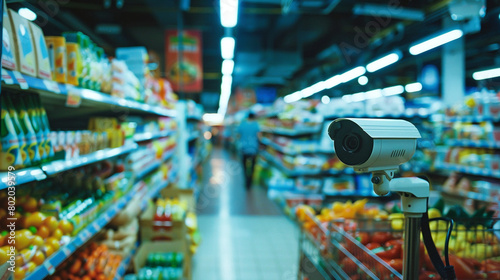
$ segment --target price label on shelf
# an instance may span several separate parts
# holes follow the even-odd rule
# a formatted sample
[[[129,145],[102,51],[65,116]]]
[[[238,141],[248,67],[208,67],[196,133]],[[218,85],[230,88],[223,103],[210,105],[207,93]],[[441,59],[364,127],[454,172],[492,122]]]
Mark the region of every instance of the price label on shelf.
[[[68,257],[72,254],[72,252],[67,246],[63,246],[61,249],[65,256]]]
[[[99,223],[95,222],[93,224],[93,228],[94,228],[97,233],[101,228],[98,224]]]
[[[6,84],[10,85],[14,84],[14,81],[9,74],[8,71],[2,68],[2,79]]]
[[[55,267],[49,262],[51,261],[45,261],[43,264],[43,265],[46,269],[48,271],[49,275],[53,275],[55,271]]]
[[[57,93],[60,93],[60,90],[57,82],[47,80],[43,80],[43,82],[47,89],[49,91]]]
[[[68,85],[67,88],[67,93],[66,106],[69,107],[78,108],[81,104],[82,100],[80,92],[81,91],[76,88]]]
[[[15,79],[16,79],[21,89],[29,89],[29,86],[26,80],[22,74],[20,72],[16,71],[12,71],[13,74]]]

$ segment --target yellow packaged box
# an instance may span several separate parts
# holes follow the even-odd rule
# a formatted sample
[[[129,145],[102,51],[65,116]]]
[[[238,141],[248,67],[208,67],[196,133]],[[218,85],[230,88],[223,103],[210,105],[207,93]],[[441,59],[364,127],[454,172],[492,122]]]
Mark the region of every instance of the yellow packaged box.
[[[30,28],[35,49],[35,53],[37,69],[37,77],[48,80],[52,80],[52,74],[49,55],[46,44],[45,39],[43,32],[39,26],[34,23],[30,22]]]
[[[14,70],[18,70],[18,64],[16,54],[16,50],[15,45],[13,39],[13,31],[6,6],[4,0],[3,15],[3,29],[2,48],[1,63],[3,68]]]
[[[49,55],[51,69],[52,71],[52,79],[60,83],[66,83],[67,79],[67,75],[66,71],[67,65],[66,42],[65,38],[61,36],[46,36],[45,39]]]
[[[31,36],[30,25],[28,21],[17,13],[11,9],[8,9],[9,15],[11,22],[13,33],[14,42],[14,46],[17,52],[18,70],[23,73],[32,76],[36,76],[36,57],[35,50]]]

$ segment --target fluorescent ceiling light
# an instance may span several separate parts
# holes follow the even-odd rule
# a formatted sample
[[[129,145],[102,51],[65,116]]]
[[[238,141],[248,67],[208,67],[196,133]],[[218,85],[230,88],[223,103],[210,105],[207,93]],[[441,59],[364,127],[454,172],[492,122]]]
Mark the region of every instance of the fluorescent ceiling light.
[[[343,97],[342,95],[342,100],[343,100],[347,103],[351,103],[352,101],[352,95],[344,95]]]
[[[500,77],[500,68],[495,68],[493,69],[492,69],[481,71],[474,72],[472,76],[474,80],[481,80],[493,78],[498,77]]]
[[[363,86],[367,84],[369,80],[368,77],[364,76],[362,76],[358,78],[358,83]]]
[[[233,59],[234,55],[235,43],[235,39],[232,37],[223,37],[221,40],[221,55],[224,60],[229,59],[229,60]]]
[[[223,27],[230,28],[234,27],[237,25],[238,15],[238,9],[239,1],[237,0],[220,0],[220,16],[221,24]]]
[[[18,10],[18,14],[28,20],[32,21],[36,20],[37,16],[36,13],[31,10],[27,8],[23,7]]]
[[[322,95],[321,102],[324,104],[329,104],[330,102],[330,97],[325,95],[323,97]]]
[[[205,113],[202,117],[203,121],[207,122],[216,123],[222,123],[224,116],[220,114],[216,113]]]
[[[301,91],[297,91],[284,97],[284,100],[286,103],[290,103],[295,102],[301,99]]]
[[[437,47],[457,39],[463,36],[463,31],[459,29],[455,29],[455,30],[450,31],[438,36],[420,43],[413,45],[409,48],[409,52],[413,55],[417,55]]]
[[[336,75],[324,81],[324,83],[325,89],[329,89],[338,85],[342,83],[340,75]]]
[[[364,94],[364,98],[367,99],[375,99],[381,97],[382,97],[382,90],[380,89],[376,89],[374,90],[369,91],[365,93]]]
[[[366,70],[369,72],[374,72],[390,65],[397,62],[401,57],[400,53],[398,52],[394,52],[385,56],[370,63],[366,66]]]
[[[301,97],[304,98],[308,97],[312,95],[325,89],[324,83],[326,83],[322,81],[313,85],[302,90],[301,91]]]
[[[358,93],[352,94],[351,99],[352,102],[357,102],[362,101],[366,99],[365,97],[365,93],[363,92]]]
[[[396,85],[398,86],[394,86],[382,89],[384,96],[388,96],[402,94],[404,91],[405,90],[403,86],[401,85]]]
[[[361,66],[359,66],[344,73],[340,75],[340,78],[343,84],[349,81],[359,77],[365,74],[366,72],[366,71],[365,67]]]
[[[222,74],[225,75],[232,75],[232,73],[234,69],[234,61],[229,59],[227,59],[223,61],[222,66]]]
[[[405,89],[406,91],[411,93],[412,92],[417,92],[422,90],[422,84],[418,82],[414,83],[408,84],[405,86]]]

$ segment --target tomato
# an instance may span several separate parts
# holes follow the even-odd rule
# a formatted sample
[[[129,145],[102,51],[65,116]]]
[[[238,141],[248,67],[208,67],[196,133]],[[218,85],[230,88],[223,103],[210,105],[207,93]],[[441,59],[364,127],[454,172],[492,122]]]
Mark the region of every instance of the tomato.
[[[380,243],[378,244],[383,244],[388,241],[392,239],[393,239],[393,237],[391,233],[387,232],[377,232],[372,235],[371,242]]]
[[[369,233],[363,232],[357,232],[355,235],[355,239],[361,243],[361,244],[366,245],[370,242],[370,238],[368,234]]]
[[[381,247],[381,245],[379,243],[371,242],[367,244],[366,245],[367,249],[371,250]]]
[[[402,273],[403,266],[403,262],[402,259],[391,259],[391,260],[387,262],[391,267],[400,273]]]
[[[340,264],[340,266],[344,272],[348,273],[346,274],[356,273],[358,267],[357,266],[350,258],[344,258]]]
[[[465,262],[460,258],[454,255],[450,254],[449,259],[450,265],[454,266],[455,272],[457,279],[457,280],[468,279],[477,279],[477,278],[474,274],[472,267],[469,267],[466,262]]]
[[[427,271],[423,270],[425,271],[421,271],[419,278],[419,280],[428,280],[437,279],[441,279],[440,275],[436,272]]]

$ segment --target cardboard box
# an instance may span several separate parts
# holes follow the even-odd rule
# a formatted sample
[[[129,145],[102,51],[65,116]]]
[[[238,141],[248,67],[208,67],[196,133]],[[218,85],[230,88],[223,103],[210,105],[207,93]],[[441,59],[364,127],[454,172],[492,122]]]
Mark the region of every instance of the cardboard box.
[[[187,244],[187,228],[185,224],[185,217],[180,221],[173,221],[170,228],[166,229],[154,230],[154,218],[156,207],[154,204],[149,204],[146,210],[140,217],[139,223],[140,225],[140,238],[141,242],[153,241],[156,238],[171,240],[181,240]]]
[[[183,200],[187,201],[188,207],[188,211],[192,212],[196,212],[196,205],[194,197],[194,190],[192,189],[181,189],[170,186],[161,190],[160,193],[163,198],[179,198],[179,200]]]
[[[35,48],[35,53],[37,69],[37,77],[48,80],[52,80],[52,75],[49,55],[45,39],[43,32],[39,26],[34,23],[29,22],[30,26],[31,34],[33,40],[33,44]]]
[[[11,23],[6,5],[6,1],[2,1],[4,2],[3,11],[3,29],[2,48],[1,63],[3,68],[14,70],[18,70],[17,52],[14,41],[13,36],[13,31]]]
[[[134,257],[134,269],[136,274],[139,273],[140,269],[145,266],[147,258],[150,253],[157,253],[178,252],[183,253],[184,257],[183,265],[184,275],[185,279],[191,279],[191,258],[187,248],[186,242],[179,240],[181,241],[168,241],[148,242],[144,242],[138,249]]]
[[[33,42],[30,30],[30,24],[27,20],[11,9],[8,9],[9,15],[11,22],[13,33],[14,42],[14,46],[17,52],[18,70],[22,73],[32,76],[36,76],[36,51]]]

